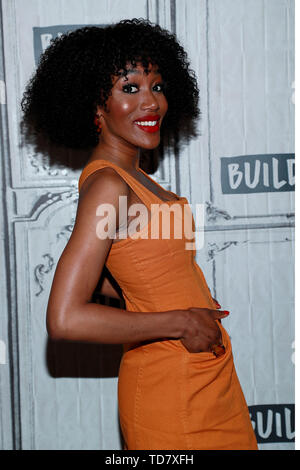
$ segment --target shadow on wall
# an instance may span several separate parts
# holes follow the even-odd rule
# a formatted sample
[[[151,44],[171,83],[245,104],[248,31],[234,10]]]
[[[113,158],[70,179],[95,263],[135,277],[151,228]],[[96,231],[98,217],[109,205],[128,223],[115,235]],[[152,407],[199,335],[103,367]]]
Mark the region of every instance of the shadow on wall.
[[[107,378],[118,377],[119,367],[122,354],[122,345],[95,344],[64,342],[59,342],[48,339],[46,351],[46,358],[49,374],[54,378],[66,377],[71,378]]]

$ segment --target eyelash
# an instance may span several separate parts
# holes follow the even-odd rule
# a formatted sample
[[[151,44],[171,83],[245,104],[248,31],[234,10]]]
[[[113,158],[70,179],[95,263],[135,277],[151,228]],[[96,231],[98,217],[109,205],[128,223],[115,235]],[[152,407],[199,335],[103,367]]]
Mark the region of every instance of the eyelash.
[[[123,91],[126,93],[131,94],[135,94],[136,92],[128,92],[125,90],[131,89],[129,88],[134,87],[138,88],[138,85],[134,83],[132,83],[123,86]],[[159,93],[164,92],[165,87],[164,84],[165,83],[157,83],[155,86],[155,87],[159,86],[161,87],[161,91],[160,89]]]

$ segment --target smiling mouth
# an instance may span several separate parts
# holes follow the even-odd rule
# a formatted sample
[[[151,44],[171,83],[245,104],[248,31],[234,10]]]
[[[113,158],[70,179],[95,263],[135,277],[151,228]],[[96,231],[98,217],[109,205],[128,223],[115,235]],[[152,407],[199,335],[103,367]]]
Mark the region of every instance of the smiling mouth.
[[[153,133],[159,131],[160,128],[159,123],[160,120],[158,118],[157,120],[139,121],[135,121],[134,124],[135,124],[142,130],[146,132]]]

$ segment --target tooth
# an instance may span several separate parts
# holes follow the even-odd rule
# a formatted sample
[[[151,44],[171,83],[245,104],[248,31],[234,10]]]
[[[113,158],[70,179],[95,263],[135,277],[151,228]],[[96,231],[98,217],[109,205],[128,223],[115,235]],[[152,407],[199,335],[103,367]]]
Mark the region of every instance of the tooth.
[[[136,121],[138,125],[149,126],[155,126],[158,121],[141,121],[143,122]]]

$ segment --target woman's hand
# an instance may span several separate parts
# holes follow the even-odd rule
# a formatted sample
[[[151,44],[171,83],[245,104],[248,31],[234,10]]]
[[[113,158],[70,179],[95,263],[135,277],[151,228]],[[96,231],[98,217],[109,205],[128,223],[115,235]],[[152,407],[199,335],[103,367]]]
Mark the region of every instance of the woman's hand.
[[[183,316],[185,323],[184,333],[180,339],[182,343],[188,351],[192,353],[205,352],[212,352],[216,346],[222,346],[222,340],[221,331],[216,321],[225,318],[229,315],[229,311],[223,311],[215,309],[201,308],[194,308],[192,307],[188,309],[180,311]]]

